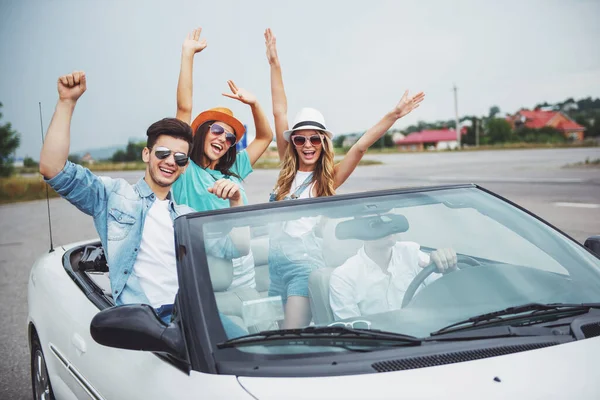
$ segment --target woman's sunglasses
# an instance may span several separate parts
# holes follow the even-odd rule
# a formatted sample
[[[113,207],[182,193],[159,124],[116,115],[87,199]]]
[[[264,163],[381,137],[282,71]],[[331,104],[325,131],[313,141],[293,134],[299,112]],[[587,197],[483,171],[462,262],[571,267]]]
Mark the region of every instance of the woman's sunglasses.
[[[232,146],[236,143],[237,139],[236,137],[233,133],[229,132],[226,132],[224,128],[221,126],[217,124],[212,124],[210,127],[210,132],[218,136],[224,133],[225,133],[226,137],[226,142],[230,145],[228,146]]]
[[[180,152],[173,152],[169,149],[163,146],[155,148],[155,155],[159,160],[163,160],[169,157],[173,153],[174,158],[175,162],[179,167],[183,167],[187,165],[189,159],[187,154]]]
[[[312,145],[316,147],[317,146],[322,144],[322,139],[320,135],[313,135],[307,138],[307,137],[299,135],[294,135],[296,136],[292,136],[292,142],[295,146],[300,147],[304,146],[306,142],[306,140],[309,140]]]

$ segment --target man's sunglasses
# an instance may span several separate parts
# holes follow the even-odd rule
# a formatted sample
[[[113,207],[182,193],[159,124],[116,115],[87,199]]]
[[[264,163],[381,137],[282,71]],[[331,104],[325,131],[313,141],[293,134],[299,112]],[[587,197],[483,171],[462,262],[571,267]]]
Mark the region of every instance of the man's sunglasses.
[[[232,146],[236,143],[237,139],[235,135],[233,133],[225,131],[225,129],[221,126],[217,124],[212,124],[210,127],[210,132],[218,136],[224,133],[225,133],[226,137],[226,142],[230,145],[228,146]]]
[[[169,157],[173,153],[174,158],[175,162],[179,167],[183,167],[187,165],[189,159],[187,154],[180,152],[173,152],[169,149],[163,146],[155,148],[155,155],[159,160],[163,160]]]
[[[296,136],[292,136],[292,142],[295,146],[300,147],[304,146],[306,142],[306,140],[309,140],[312,145],[316,147],[317,146],[322,144],[322,139],[320,135],[313,135],[307,138],[307,137],[300,135],[294,135]]]

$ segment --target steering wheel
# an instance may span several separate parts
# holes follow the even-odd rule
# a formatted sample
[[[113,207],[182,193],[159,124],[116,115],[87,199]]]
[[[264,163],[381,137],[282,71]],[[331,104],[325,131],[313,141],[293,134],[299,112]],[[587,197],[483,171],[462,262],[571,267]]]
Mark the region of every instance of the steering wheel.
[[[409,304],[417,290],[427,277],[433,273],[437,271],[437,266],[433,263],[422,269],[412,281],[409,285],[406,291],[402,301],[401,308],[405,307]],[[481,266],[481,263],[475,259],[469,256],[457,254],[457,268],[462,269]]]

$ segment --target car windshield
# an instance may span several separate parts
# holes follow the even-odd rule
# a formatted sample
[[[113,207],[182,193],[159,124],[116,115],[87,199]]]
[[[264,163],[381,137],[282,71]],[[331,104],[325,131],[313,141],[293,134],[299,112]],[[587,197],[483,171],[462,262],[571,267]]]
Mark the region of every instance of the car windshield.
[[[208,247],[203,251],[194,253],[193,264],[199,268],[208,265],[214,295],[219,313],[249,334],[276,329],[332,326],[384,331],[423,337],[450,324],[481,314],[528,303],[585,303],[600,302],[600,261],[575,242],[519,208],[475,186],[390,191],[307,200],[286,201],[197,216],[189,219],[191,231],[203,235],[198,245]],[[208,245],[232,231],[245,232],[252,250],[249,255],[230,260],[212,256]],[[296,353],[332,351],[329,344],[288,342],[285,352]],[[282,346],[278,341],[266,341],[256,345],[238,347],[243,352],[263,352],[271,346]],[[201,300],[205,307],[215,303]],[[448,267],[444,274],[438,271]]]

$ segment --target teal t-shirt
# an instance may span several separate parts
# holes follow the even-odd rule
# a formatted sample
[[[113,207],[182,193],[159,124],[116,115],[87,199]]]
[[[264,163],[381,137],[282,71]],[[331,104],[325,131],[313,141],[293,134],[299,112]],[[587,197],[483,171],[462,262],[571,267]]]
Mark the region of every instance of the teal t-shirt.
[[[184,204],[198,211],[206,211],[227,208],[229,207],[229,200],[222,199],[213,194],[208,192],[208,187],[213,187],[216,181],[223,178],[230,179],[240,186],[241,193],[244,205],[248,203],[245,191],[242,185],[242,180],[234,176],[228,176],[223,174],[219,171],[202,168],[190,160],[189,164],[186,170],[175,182],[172,186],[172,193],[177,204]],[[244,179],[253,171],[247,151],[243,150],[237,154],[236,159],[230,170]]]

